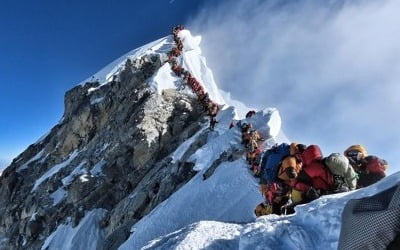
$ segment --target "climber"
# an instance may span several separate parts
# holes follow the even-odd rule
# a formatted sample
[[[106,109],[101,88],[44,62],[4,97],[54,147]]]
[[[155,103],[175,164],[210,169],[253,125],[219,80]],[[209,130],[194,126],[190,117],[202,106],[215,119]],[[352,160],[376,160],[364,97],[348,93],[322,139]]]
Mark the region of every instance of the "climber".
[[[179,57],[181,53],[181,51],[176,47],[174,47],[168,54],[169,57]]]
[[[289,186],[284,183],[280,182],[274,182],[272,183],[260,185],[260,190],[264,198],[264,203],[267,204],[271,205],[272,209],[271,213],[279,215],[283,214],[282,213],[281,207],[287,204],[289,200],[291,190]]]
[[[368,186],[377,182],[386,176],[385,172],[388,166],[388,164],[385,160],[373,155],[368,155],[366,149],[361,145],[352,145],[344,151],[344,155],[348,158],[351,165],[354,169],[358,175],[357,188],[360,188]]]
[[[178,50],[182,51],[183,49],[183,44],[181,40],[179,39],[178,39],[175,41],[177,46]]]
[[[251,126],[249,123],[248,127],[249,125],[249,129],[245,130],[247,129],[243,130],[242,128],[242,144],[244,144],[247,149],[248,144],[249,146],[250,140],[250,135],[249,130],[250,132],[250,126]]]
[[[246,145],[247,150],[246,155],[246,159],[251,166],[256,156],[256,152],[258,148],[257,142],[253,140],[249,140],[251,141]]]
[[[304,152],[305,146],[304,144],[291,143],[290,148],[290,155],[286,156],[282,161],[278,172],[278,178],[283,181],[290,185],[291,182],[294,182],[302,168],[301,155],[302,152]]]
[[[174,73],[179,77],[181,76],[184,70],[183,67],[179,66],[176,61],[176,59],[172,64],[171,68]]]
[[[325,167],[322,161],[323,157],[322,153],[318,145],[310,145],[301,153],[301,157],[302,167],[295,180],[291,180],[290,184],[292,188],[302,193],[304,203],[314,200],[318,198],[322,195],[333,193],[333,190],[335,190],[335,184],[334,179],[332,174],[327,167]]]
[[[182,30],[186,28],[182,25],[177,25],[179,26],[174,27],[172,31],[172,34],[175,36]]]
[[[286,204],[289,200],[290,191],[290,186],[285,183],[278,178],[277,175],[279,168],[280,163],[286,156],[290,154],[290,146],[285,143],[280,143],[282,144],[277,144],[263,153],[260,165],[260,190],[264,197],[265,201],[269,203],[273,208],[273,213],[280,215],[281,213],[281,207]]]
[[[198,83],[196,79],[192,76],[191,75],[190,73],[187,78],[188,85],[193,89]]]
[[[259,134],[256,130],[250,130],[250,131],[248,134],[248,140],[246,136],[246,141],[248,141],[249,142],[245,145],[248,150],[249,153],[251,154],[255,152],[259,147],[258,143],[264,140]],[[251,164],[253,157],[250,157],[249,163]]]
[[[200,86],[200,88],[196,93],[197,96],[199,97],[204,95],[205,93],[205,92],[203,88],[203,87]]]
[[[201,95],[199,95],[199,102],[200,102],[202,106],[206,106],[208,102],[209,103],[211,101],[209,97],[209,94],[208,93],[204,93]]]
[[[191,73],[188,71],[184,71],[183,74],[183,82],[187,84],[189,84],[189,80],[191,77]]]
[[[350,164],[348,158],[342,154],[338,153],[332,153],[327,157],[323,158],[322,162],[330,171],[333,175],[334,180],[335,184],[335,190],[332,191],[335,193],[348,191],[356,189],[357,185],[357,175],[353,168]]]
[[[219,110],[219,108],[217,104],[217,103],[210,101],[207,106],[208,114],[211,117],[215,117],[217,114]]]
[[[250,165],[250,169],[252,170],[255,177],[259,177],[260,175],[260,165],[262,153],[262,151],[259,147],[258,149],[251,153],[247,152],[247,157]]]
[[[211,118],[210,116],[210,123],[209,127],[211,131],[213,131],[215,127],[215,126],[218,122],[215,117],[216,116],[212,116]]]

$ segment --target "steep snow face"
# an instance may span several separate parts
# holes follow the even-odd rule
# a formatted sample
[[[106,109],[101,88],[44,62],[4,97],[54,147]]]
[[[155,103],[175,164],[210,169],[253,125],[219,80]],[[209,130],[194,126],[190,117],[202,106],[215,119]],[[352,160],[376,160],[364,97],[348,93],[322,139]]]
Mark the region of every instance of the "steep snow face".
[[[268,132],[280,130],[280,122],[275,122],[279,113],[273,109],[257,112],[253,117],[242,121],[234,121],[235,127],[229,130],[229,124],[236,115],[232,107],[221,111],[217,117],[218,122],[214,131],[210,133],[208,141],[205,145],[192,154],[189,160],[193,162],[198,174],[179,190],[145,217],[133,226],[130,238],[119,249],[139,249],[147,244],[151,240],[197,222],[207,220],[246,223],[254,220],[253,209],[262,199],[261,195],[258,190],[258,180],[253,177],[244,158],[244,150],[241,140],[240,123],[247,122],[254,124],[254,128],[261,131],[264,137],[269,137],[274,140]],[[210,241],[217,237],[228,240],[235,238],[239,231],[235,229],[242,226],[232,224],[228,225],[216,223],[221,226],[214,230],[221,230],[218,234],[205,236]],[[213,174],[205,180],[204,175],[210,170],[212,163],[216,162],[224,153],[236,151],[239,155],[238,159],[224,162],[218,165]],[[183,154],[198,135],[194,135],[192,139],[181,145],[172,155],[175,161]],[[195,235],[208,230],[203,228],[196,232],[196,226],[190,226],[195,232],[189,234]],[[188,237],[183,236],[191,229],[185,229],[178,238],[182,240]],[[224,238],[224,229],[232,233],[228,238]],[[206,228],[214,226],[205,223]],[[160,249],[169,247],[168,243]],[[192,242],[193,246],[198,243]]]
[[[258,218],[253,222],[244,224],[230,223],[225,223],[213,221],[203,221],[194,223],[186,226],[176,231],[148,242],[142,249],[193,249],[207,247],[211,249],[269,249],[273,250],[280,249],[337,249],[341,224],[341,215],[344,207],[348,200],[361,198],[371,196],[399,184],[400,180],[400,173],[396,173],[369,187],[351,192],[327,196],[321,198],[310,203],[296,207],[296,211],[295,215],[283,216],[271,215]],[[213,203],[217,201],[216,210],[219,203],[230,202],[231,198],[230,196],[221,195],[216,198],[211,195],[207,203]],[[214,178],[221,178],[218,185],[223,185],[224,177],[222,172],[216,172]],[[240,187],[236,186],[234,188],[238,193],[239,197],[242,193]],[[197,207],[197,213],[203,213],[203,207]],[[243,217],[248,216],[248,211],[242,210]],[[240,204],[237,209],[246,209],[244,204]],[[132,246],[137,246],[131,241],[127,241]],[[250,185],[251,181],[245,185]],[[245,189],[243,193],[249,190]],[[255,189],[251,192],[257,192]],[[174,212],[179,214],[178,210]],[[124,247],[120,249],[129,249]]]

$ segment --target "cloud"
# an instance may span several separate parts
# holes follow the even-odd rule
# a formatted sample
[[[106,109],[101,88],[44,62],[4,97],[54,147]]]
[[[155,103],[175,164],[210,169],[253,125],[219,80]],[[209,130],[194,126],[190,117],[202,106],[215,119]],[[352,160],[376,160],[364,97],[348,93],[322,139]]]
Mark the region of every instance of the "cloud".
[[[307,143],[316,143],[321,145],[326,153],[337,151],[342,152],[349,144],[360,143],[365,144],[371,153],[380,155],[391,163],[400,147],[400,134],[398,130],[400,123],[400,83],[400,15],[400,2],[396,0],[376,1],[299,1],[288,1],[284,4],[278,1],[242,0],[240,1],[226,1],[217,5],[205,7],[189,24],[194,33],[199,33],[203,36],[202,49],[220,87],[230,93],[232,97],[241,101],[252,107],[262,108],[271,106],[278,107],[282,116],[284,129],[289,138]]]

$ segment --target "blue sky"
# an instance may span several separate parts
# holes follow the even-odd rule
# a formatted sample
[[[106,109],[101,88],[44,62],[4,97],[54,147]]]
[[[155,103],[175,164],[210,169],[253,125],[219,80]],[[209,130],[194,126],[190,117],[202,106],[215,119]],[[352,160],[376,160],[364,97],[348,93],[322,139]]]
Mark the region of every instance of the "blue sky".
[[[351,144],[364,144],[370,153],[388,160],[391,173],[400,169],[396,164],[400,143],[400,97],[400,15],[400,1],[394,0],[323,1],[315,0],[294,1],[260,0],[213,1],[209,0],[123,1],[6,1],[0,4],[0,127],[0,167],[50,130],[62,116],[63,110],[64,93],[118,57],[135,48],[169,34],[172,27],[183,22],[195,33],[203,36],[201,48],[220,88],[231,93],[232,97],[253,108],[278,107],[283,120],[283,128],[289,139],[307,144],[319,144],[325,153],[342,152]]]
[[[165,0],[131,1],[127,0],[117,1],[68,1],[64,0],[58,1],[49,0],[33,1],[5,1],[0,2],[0,115],[0,167],[23,151],[27,146],[33,143],[52,128],[56,124],[63,114],[64,93],[81,81],[89,77],[107,64],[130,50],[169,34],[172,27],[178,24],[184,23],[207,1],[175,1]]]

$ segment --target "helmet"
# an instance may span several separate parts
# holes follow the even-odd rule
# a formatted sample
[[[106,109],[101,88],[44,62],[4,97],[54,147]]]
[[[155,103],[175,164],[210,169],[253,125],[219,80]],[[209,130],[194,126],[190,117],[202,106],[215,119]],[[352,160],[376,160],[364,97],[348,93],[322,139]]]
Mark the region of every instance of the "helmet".
[[[299,191],[295,189],[292,189],[291,196],[292,202],[301,202],[302,200],[302,193]]]
[[[348,157],[351,157],[352,152],[359,152],[361,154],[360,157],[363,158],[367,157],[368,155],[366,150],[362,145],[356,144],[357,145],[352,145],[344,151],[344,155]]]

